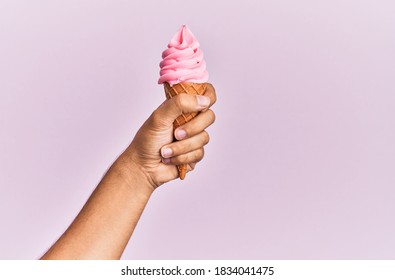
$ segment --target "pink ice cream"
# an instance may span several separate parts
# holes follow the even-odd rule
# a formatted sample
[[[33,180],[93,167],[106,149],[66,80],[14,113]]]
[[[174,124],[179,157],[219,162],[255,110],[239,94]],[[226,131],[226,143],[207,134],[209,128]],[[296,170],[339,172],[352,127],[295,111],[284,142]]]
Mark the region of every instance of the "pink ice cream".
[[[162,84],[166,82],[172,86],[178,83],[183,82],[204,83],[208,81],[208,73],[206,70],[206,64],[203,58],[203,52],[199,48],[200,44],[190,30],[189,30],[184,24],[173,37],[168,45],[168,47],[162,54],[163,61],[160,64],[160,77],[158,83]]]

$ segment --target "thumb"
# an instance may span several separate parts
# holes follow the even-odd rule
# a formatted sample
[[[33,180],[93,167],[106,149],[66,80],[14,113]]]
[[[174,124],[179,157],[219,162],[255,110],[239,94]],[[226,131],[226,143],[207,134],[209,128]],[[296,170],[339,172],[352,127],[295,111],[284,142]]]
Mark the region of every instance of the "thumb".
[[[196,95],[180,94],[168,100],[167,100],[159,106],[156,110],[157,117],[161,119],[161,123],[162,122],[168,125],[171,125],[177,117],[183,114],[202,111],[210,106],[210,98],[206,96],[200,95]]]

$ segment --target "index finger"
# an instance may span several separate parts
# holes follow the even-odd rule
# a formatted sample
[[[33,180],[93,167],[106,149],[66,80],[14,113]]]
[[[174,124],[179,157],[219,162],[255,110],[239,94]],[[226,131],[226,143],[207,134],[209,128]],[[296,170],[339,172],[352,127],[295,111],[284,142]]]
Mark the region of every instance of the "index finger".
[[[204,95],[210,98],[210,105],[207,107],[210,107],[215,103],[217,99],[216,92],[214,87],[211,83],[207,83],[207,87]]]

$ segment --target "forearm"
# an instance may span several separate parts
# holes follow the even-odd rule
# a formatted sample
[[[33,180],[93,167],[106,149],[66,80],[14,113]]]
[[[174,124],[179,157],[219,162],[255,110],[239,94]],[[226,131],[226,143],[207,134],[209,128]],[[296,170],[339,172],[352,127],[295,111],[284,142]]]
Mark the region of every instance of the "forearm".
[[[119,259],[121,256],[153,190],[138,167],[130,164],[124,164],[122,155],[112,166],[97,187],[79,214],[67,230],[41,259]]]

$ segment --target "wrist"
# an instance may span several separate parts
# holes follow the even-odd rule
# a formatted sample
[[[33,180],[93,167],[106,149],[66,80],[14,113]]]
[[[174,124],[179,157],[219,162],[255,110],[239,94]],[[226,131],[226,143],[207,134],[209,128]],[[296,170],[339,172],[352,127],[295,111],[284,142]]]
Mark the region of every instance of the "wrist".
[[[125,152],[121,154],[111,167],[122,179],[127,185],[134,189],[138,189],[139,193],[141,193],[145,195],[150,196],[156,187],[148,174],[140,164],[134,160],[132,156],[129,152],[125,151]]]

